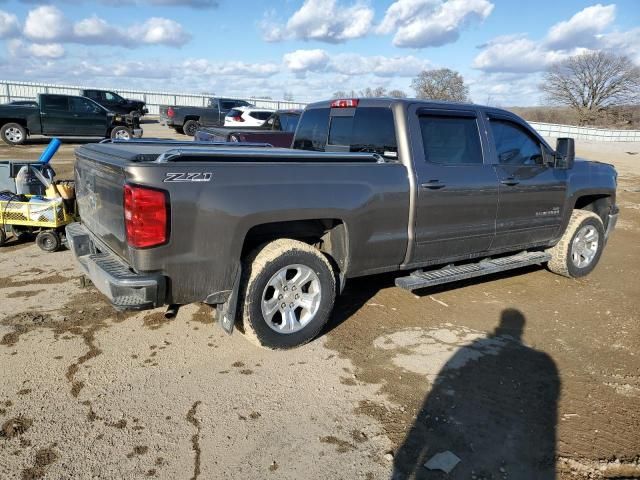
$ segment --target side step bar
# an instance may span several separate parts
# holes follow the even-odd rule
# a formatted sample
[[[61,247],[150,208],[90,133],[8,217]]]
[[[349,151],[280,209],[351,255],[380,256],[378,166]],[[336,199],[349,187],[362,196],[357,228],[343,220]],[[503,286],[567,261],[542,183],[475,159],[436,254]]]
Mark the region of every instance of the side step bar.
[[[457,266],[449,266],[441,269],[428,271],[416,271],[407,276],[398,278],[395,281],[396,286],[410,291],[433,286],[480,276],[487,275],[531,265],[544,263],[551,259],[551,254],[544,252],[529,252],[526,251],[510,256],[491,259],[485,259],[479,262]]]

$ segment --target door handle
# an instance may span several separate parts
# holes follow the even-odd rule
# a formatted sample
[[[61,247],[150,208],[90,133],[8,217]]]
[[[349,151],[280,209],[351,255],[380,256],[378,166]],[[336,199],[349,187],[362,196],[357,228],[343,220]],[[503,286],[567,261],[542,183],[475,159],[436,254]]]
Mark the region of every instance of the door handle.
[[[421,188],[426,189],[436,190],[444,188],[446,185],[434,179],[435,180],[430,180],[429,182],[421,184]]]
[[[501,184],[509,186],[515,186],[519,184],[521,182],[512,177],[500,181]]]

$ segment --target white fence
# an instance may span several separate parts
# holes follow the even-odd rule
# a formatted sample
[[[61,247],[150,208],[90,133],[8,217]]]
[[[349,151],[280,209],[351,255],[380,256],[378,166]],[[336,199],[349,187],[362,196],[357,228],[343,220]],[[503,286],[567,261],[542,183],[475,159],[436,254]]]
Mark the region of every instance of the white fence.
[[[544,137],[572,137],[576,139],[606,142],[610,141],[633,142],[640,142],[640,131],[630,130],[618,130],[532,122],[528,123]],[[209,95],[131,90],[116,88],[108,90],[114,91],[126,98],[140,99],[146,103],[150,114],[155,115],[159,114],[159,105],[206,106],[209,97],[215,95]],[[39,93],[54,93],[75,95],[79,94],[80,90],[94,88],[89,86],[85,87],[28,82],[8,81],[0,80],[0,104],[15,100],[28,100],[35,99]],[[259,107],[276,109],[299,108],[304,108],[307,103],[281,100],[260,99],[249,97],[244,99]]]
[[[159,114],[159,105],[206,106],[209,98],[217,95],[203,95],[182,93],[159,92],[119,89],[121,88],[100,88],[100,89],[113,91],[126,98],[138,99],[145,102],[150,114],[155,115]],[[38,94],[44,93],[78,95],[81,90],[95,88],[90,86],[77,86],[46,84],[42,83],[9,81],[0,80],[0,104],[15,100],[31,100],[36,98]],[[277,109],[293,109],[304,108],[306,103],[277,100],[251,98],[242,98],[259,107]]]
[[[640,131],[634,130],[618,130],[587,127],[531,122],[528,123],[544,137],[570,137],[581,140],[589,140],[603,142],[640,142]]]

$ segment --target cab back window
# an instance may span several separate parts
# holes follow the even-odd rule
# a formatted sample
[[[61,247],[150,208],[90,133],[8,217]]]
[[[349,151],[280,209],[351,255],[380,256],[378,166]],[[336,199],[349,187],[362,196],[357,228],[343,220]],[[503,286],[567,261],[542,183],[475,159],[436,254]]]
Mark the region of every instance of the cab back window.
[[[296,149],[318,151],[324,151],[327,139],[329,120],[329,108],[320,108],[316,109],[311,109],[304,112],[300,121],[292,148]]]
[[[297,130],[293,148],[310,150],[323,151],[327,150],[327,144],[331,147],[344,147],[344,151],[376,153],[381,155],[398,152],[393,114],[389,108],[379,107],[361,107],[355,109],[355,114],[347,116],[329,116],[330,109],[315,109],[306,111],[303,115]]]

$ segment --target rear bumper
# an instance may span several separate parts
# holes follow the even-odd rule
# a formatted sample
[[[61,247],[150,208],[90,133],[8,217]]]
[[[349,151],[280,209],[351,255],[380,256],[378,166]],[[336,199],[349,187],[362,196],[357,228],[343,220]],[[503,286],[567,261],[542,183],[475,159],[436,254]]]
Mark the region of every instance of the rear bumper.
[[[99,244],[85,227],[80,223],[71,223],[66,228],[66,236],[69,248],[73,253],[80,268],[91,280],[95,287],[108,298],[115,308],[122,310],[140,310],[158,307],[165,303],[166,281],[165,277],[159,274],[151,273],[140,274],[135,272],[117,256]]]

